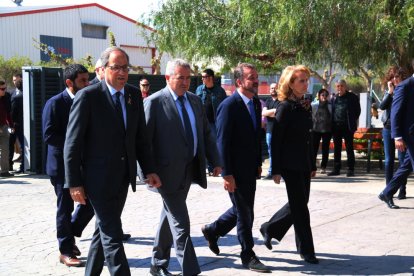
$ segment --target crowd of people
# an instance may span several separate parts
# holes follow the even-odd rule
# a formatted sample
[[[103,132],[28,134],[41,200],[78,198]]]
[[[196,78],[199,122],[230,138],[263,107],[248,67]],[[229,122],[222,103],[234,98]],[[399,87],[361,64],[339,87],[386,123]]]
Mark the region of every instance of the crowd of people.
[[[213,70],[207,69],[202,72],[202,83],[194,93],[189,92],[191,77],[191,65],[182,59],[169,60],[166,69],[166,87],[151,94],[149,80],[140,78],[139,88],[128,84],[129,56],[122,48],[110,47],[103,51],[95,66],[96,78],[89,82],[87,69],[79,64],[68,65],[63,71],[65,90],[48,100],[43,108],[42,121],[43,139],[47,146],[46,170],[56,195],[56,229],[60,262],[68,266],[85,266],[85,275],[100,275],[105,263],[111,275],[131,275],[123,244],[131,235],[123,233],[121,217],[129,189],[136,190],[137,176],[159,195],[163,207],[154,241],[149,275],[159,276],[172,275],[168,270],[173,246],[183,276],[199,275],[201,271],[190,235],[190,219],[186,201],[192,182],[207,189],[207,175],[223,177],[223,187],[228,193],[232,206],[214,221],[202,226],[201,230],[212,253],[220,255],[219,240],[236,227],[241,248],[240,259],[244,267],[253,271],[265,273],[272,271],[254,253],[253,223],[256,183],[262,174],[262,139],[263,117],[267,122],[265,131],[270,165],[263,179],[273,181],[278,185],[283,178],[286,185],[287,203],[259,228],[266,247],[271,251],[273,239],[280,243],[290,227],[294,226],[297,253],[306,263],[319,264],[315,251],[308,206],[312,178],[317,174],[316,158],[322,139],[320,173],[336,176],[340,174],[342,143],[344,139],[347,155],[347,177],[354,176],[355,161],[353,139],[361,109],[356,95],[348,91],[346,82],[340,79],[335,86],[337,93],[333,96],[326,88],[318,91],[316,101],[312,102],[307,98],[310,70],[304,65],[286,66],[278,82],[270,84],[270,97],[262,104],[258,97],[259,76],[254,64],[240,63],[234,70],[235,91],[230,96],[217,84]],[[414,95],[407,90],[414,90],[414,77],[409,78],[401,68],[392,68],[388,73],[388,89],[379,107],[384,110],[382,115],[385,156],[386,189],[378,196],[392,209],[398,209],[391,197],[400,189],[399,198],[406,198],[405,184],[412,169],[414,149],[413,116],[408,110],[414,103]],[[16,90],[12,95],[6,93],[6,83],[0,80],[0,116],[1,176],[10,177],[10,146],[17,139],[23,149],[22,92],[21,74],[13,78]],[[96,222],[86,263],[78,258],[81,254],[75,240],[82,232],[94,215]],[[329,150],[332,137],[334,144],[333,170],[327,174]],[[396,147],[401,153],[400,165],[395,174],[393,165]]]

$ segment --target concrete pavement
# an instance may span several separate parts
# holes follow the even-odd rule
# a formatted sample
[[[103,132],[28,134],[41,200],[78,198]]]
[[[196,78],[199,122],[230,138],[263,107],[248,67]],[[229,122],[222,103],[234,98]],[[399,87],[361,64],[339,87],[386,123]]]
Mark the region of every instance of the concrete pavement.
[[[287,200],[284,184],[277,185],[270,181],[258,180],[255,208],[255,220],[253,232],[256,245],[254,249],[259,258],[278,275],[297,275],[301,274],[322,275],[414,275],[414,180],[410,179],[407,187],[408,199],[394,201],[403,208],[396,210],[389,209],[376,197],[385,184],[382,175],[368,174],[358,171],[355,177],[347,178],[343,175],[336,177],[318,176],[313,180],[309,205],[316,253],[320,261],[320,265],[312,265],[302,262],[295,250],[294,232],[292,228],[281,243],[273,246],[273,251],[266,250],[259,232],[260,225],[271,217]],[[47,176],[24,175],[0,180],[0,275],[83,275],[85,268],[69,268],[59,263],[55,227],[55,195]],[[207,191],[195,185],[191,188],[187,202],[191,219],[192,237],[203,275],[260,275],[242,268],[238,255],[240,251],[235,229],[226,237],[219,239],[221,254],[217,257],[208,249],[207,244],[200,230],[201,226],[214,220],[231,205],[228,195],[223,189],[221,179],[210,177]],[[125,249],[133,275],[147,275],[150,266],[151,250],[161,208],[161,201],[157,194],[147,191],[145,186],[139,186],[136,193],[129,193],[122,219],[124,231],[133,236],[125,245]],[[85,230],[82,238],[76,241],[85,260],[94,226],[94,219]],[[180,269],[176,260],[173,256],[169,269],[177,274]],[[105,267],[102,275],[110,275]]]

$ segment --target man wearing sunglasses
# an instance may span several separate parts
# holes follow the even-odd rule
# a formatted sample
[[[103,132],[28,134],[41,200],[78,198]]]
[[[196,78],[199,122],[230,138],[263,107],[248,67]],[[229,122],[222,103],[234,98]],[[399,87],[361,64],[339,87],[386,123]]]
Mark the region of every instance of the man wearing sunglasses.
[[[149,81],[145,78],[142,78],[140,81],[140,88],[141,94],[143,99],[149,96],[150,94],[150,85]]]

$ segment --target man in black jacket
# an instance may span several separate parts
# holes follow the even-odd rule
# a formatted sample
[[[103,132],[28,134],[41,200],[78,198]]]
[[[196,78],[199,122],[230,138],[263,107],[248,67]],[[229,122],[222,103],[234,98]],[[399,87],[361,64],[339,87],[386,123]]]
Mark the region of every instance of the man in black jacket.
[[[333,101],[333,128],[334,150],[334,170],[327,175],[330,176],[340,175],[341,163],[342,139],[344,139],[346,148],[348,169],[346,176],[350,177],[354,176],[355,155],[354,154],[353,139],[354,133],[357,128],[357,121],[360,115],[361,111],[359,99],[356,95],[346,90],[348,89],[345,80],[339,80],[336,84],[337,93]]]

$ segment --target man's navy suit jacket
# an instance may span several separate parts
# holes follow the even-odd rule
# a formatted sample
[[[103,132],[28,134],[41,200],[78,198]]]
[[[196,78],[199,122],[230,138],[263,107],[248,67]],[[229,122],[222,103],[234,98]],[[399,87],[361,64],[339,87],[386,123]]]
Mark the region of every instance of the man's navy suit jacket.
[[[43,110],[42,119],[43,140],[47,145],[47,152],[46,173],[52,177],[58,177],[63,179],[65,175],[64,171],[63,154],[64,143],[65,139],[70,109],[73,101],[66,90],[49,99],[46,103]]]
[[[391,110],[391,130],[393,139],[401,136],[406,145],[411,157],[411,162],[414,170],[414,77],[410,77],[402,82],[395,88]]]
[[[223,166],[222,176],[232,175],[237,179],[255,179],[258,173],[258,169],[261,165],[261,142],[260,138],[261,114],[261,105],[259,99],[253,97],[257,129],[254,129],[253,122],[249,112],[242,98],[236,90],[233,95],[225,99],[218,107],[216,124],[217,130],[217,145]]]
[[[141,95],[136,87],[126,84],[124,88],[124,95],[126,111],[126,130],[119,114],[116,110],[115,104],[105,81],[95,84],[87,87],[77,92],[70,113],[64,149],[64,159],[67,187],[73,187],[84,186],[86,192],[102,198],[116,194],[125,177],[121,172],[128,172],[128,180],[134,192],[136,188],[137,159],[145,175],[146,174],[155,172],[153,158],[150,154],[143,105]]]

